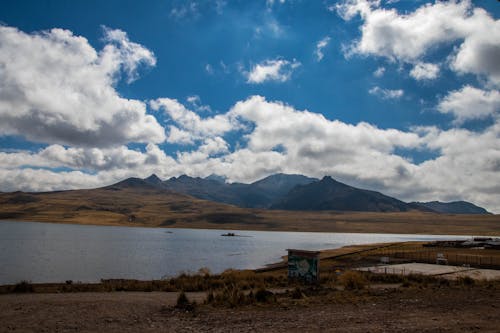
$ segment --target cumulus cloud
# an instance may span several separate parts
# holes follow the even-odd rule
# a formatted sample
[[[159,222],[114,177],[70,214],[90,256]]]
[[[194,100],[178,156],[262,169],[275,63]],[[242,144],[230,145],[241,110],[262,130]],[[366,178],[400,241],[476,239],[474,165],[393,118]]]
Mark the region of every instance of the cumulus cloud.
[[[314,53],[318,62],[319,62],[324,58],[324,54],[323,50],[329,43],[331,39],[331,38],[327,36],[317,42],[315,51]]]
[[[197,95],[190,95],[192,96],[188,96],[186,100],[197,112],[210,112],[212,111],[209,105],[203,105],[199,96]]]
[[[381,88],[377,86],[376,86],[368,90],[369,94],[379,97],[379,98],[388,100],[391,99],[397,99],[401,98],[404,94],[404,91],[401,89],[394,90]]]
[[[4,169],[29,168],[57,168],[61,167],[66,168],[89,172],[118,169],[137,169],[151,165],[157,165],[161,164],[170,165],[175,162],[172,158],[168,156],[156,144],[148,144],[143,152],[130,149],[124,146],[109,148],[75,148],[71,147],[67,148],[60,145],[51,145],[37,152],[23,151],[12,153],[6,153],[0,152],[0,161]]]
[[[232,129],[233,125],[230,118],[225,115],[217,115],[207,118],[203,118],[194,112],[189,110],[175,99],[165,98],[160,98],[150,102],[151,107],[155,110],[161,110],[176,124],[170,126],[170,133],[166,141],[173,143],[193,143],[196,141],[201,140],[207,137],[214,137],[222,135]]]
[[[153,172],[164,178],[174,174],[181,174],[182,170],[178,163],[155,144],[148,144],[143,151],[132,150],[124,146],[109,148],[68,148],[58,145],[51,145],[37,152],[21,151],[10,153],[0,153],[0,187],[2,191],[13,191],[17,190],[32,191],[45,191],[90,188],[105,186],[129,177],[147,177]],[[70,171],[55,170],[62,168]]]
[[[104,53],[108,53],[110,57],[117,57],[120,59],[119,66],[120,64],[127,75],[127,82],[130,83],[138,78],[137,70],[140,65],[151,66],[156,66],[156,59],[154,55],[151,51],[139,44],[132,42],[128,39],[127,33],[118,29],[111,29],[107,27],[103,27],[104,33],[104,40],[110,44],[105,45]],[[109,64],[112,66],[118,65],[116,64]]]
[[[430,80],[435,79],[438,77],[439,73],[439,66],[435,64],[418,62],[413,68],[410,72],[410,76],[417,80]]]
[[[500,113],[500,92],[497,90],[492,90],[488,91],[476,88],[466,84],[462,89],[451,92],[441,100],[438,106],[438,110],[442,113],[452,114],[455,118],[455,123],[461,124],[468,120],[475,119],[481,119]]]
[[[325,118],[323,115],[306,110],[300,110],[279,101],[269,101],[261,96],[252,96],[235,104],[218,118],[198,115],[175,100],[163,98],[152,102],[158,110],[166,113],[173,125],[193,140],[193,150],[175,153],[172,158],[155,144],[149,144],[144,151],[136,151],[123,146],[111,148],[68,148],[58,145],[52,145],[37,152],[0,152],[0,190],[48,190],[103,186],[130,176],[145,177],[154,172],[163,178],[185,174],[204,177],[212,173],[226,176],[230,181],[251,182],[276,172],[297,173],[318,177],[329,175],[353,185],[380,191],[404,200],[468,200],[496,212],[500,210],[495,194],[499,193],[500,175],[500,124],[496,122],[481,133],[459,128],[444,130],[434,127],[417,127],[406,130],[384,129],[362,122],[355,125]],[[404,157],[399,151],[433,151],[438,157],[419,163]],[[231,148],[224,137],[235,131],[243,131],[242,142]],[[64,167],[75,170],[63,173],[51,171],[55,167]]]
[[[271,81],[284,82],[289,80],[294,70],[302,64],[296,60],[290,61],[282,59],[275,59],[273,60],[266,60],[252,67],[252,68],[249,72],[245,73],[247,78],[247,83],[251,83],[258,84],[263,83],[267,81]]]
[[[414,64],[423,62],[424,58],[441,46],[448,45],[458,45],[450,56],[450,68],[459,73],[469,73],[485,77],[494,85],[500,85],[500,64],[497,60],[500,56],[500,45],[497,40],[500,35],[500,20],[496,20],[483,9],[472,5],[469,0],[455,1],[440,1],[433,4],[426,4],[407,14],[398,13],[395,9],[380,8],[380,1],[360,0],[347,0],[337,5],[336,10],[343,19],[349,20],[358,15],[362,17],[361,37],[348,48],[348,54],[372,55],[386,58],[391,61],[397,61]]]
[[[0,129],[0,135],[19,135],[33,141],[81,146],[106,146],[119,145],[129,142],[159,143],[165,139],[164,129],[153,116],[147,114],[145,104],[141,101],[122,98],[115,89],[114,85],[122,73],[127,77],[127,81],[133,81],[137,76],[137,70],[140,65],[151,66],[155,64],[155,57],[151,52],[140,45],[129,41],[126,32],[104,28],[106,45],[100,52],[96,51],[85,38],[73,35],[71,31],[60,29],[27,34],[15,28],[4,26],[0,26]]]

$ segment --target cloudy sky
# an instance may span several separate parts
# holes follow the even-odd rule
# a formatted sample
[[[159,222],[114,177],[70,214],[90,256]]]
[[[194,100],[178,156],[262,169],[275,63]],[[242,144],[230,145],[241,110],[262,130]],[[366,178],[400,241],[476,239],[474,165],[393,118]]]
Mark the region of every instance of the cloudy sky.
[[[185,174],[204,177],[212,174],[225,175],[230,182],[251,182],[276,172],[297,173],[317,177],[328,175],[355,186],[381,191],[404,200],[467,200],[500,214],[500,3],[492,0],[464,1],[363,0],[333,1],[280,0],[244,1],[171,1],[167,0],[135,1],[28,1],[0,1],[0,191],[43,191],[104,186],[130,176],[145,177],[155,172],[162,179]]]

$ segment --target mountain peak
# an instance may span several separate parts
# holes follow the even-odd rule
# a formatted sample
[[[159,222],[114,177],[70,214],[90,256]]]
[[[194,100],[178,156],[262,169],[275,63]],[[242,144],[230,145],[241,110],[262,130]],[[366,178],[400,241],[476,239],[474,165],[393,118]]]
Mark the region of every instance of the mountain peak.
[[[152,184],[147,182],[143,179],[134,177],[131,177],[114,184],[107,187],[106,188],[111,189],[115,189],[134,188],[152,188],[155,186]]]
[[[208,176],[203,179],[215,181],[220,183],[225,184],[227,179],[225,176],[215,175],[217,174],[212,174]]]
[[[320,181],[301,186],[298,186],[293,189],[277,203],[270,207],[275,209],[296,210],[325,210],[356,211],[389,212],[407,211],[413,209],[409,205],[401,201],[374,191],[359,189],[337,181],[330,176],[326,176]]]
[[[155,174],[151,174],[151,175],[143,180],[147,182],[147,183],[154,184],[161,184],[162,182],[162,180]]]

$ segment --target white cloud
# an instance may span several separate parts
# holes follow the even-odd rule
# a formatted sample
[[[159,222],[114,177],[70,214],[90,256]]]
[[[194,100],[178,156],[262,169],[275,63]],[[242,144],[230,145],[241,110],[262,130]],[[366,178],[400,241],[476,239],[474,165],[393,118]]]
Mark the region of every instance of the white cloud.
[[[166,141],[173,143],[192,143],[203,139],[207,137],[214,137],[219,136],[233,129],[233,125],[230,119],[224,115],[217,115],[204,119],[194,112],[187,109],[175,99],[161,98],[150,102],[151,107],[155,110],[161,110],[165,112],[176,125],[170,127],[170,133]],[[180,130],[177,126],[181,127]]]
[[[73,35],[69,30],[55,29],[38,33],[27,34],[15,28],[0,26],[0,68],[2,68],[0,84],[0,135],[20,135],[29,140],[41,142],[88,146],[102,146],[119,145],[129,142],[162,142],[165,138],[164,130],[153,116],[147,114],[145,104],[141,101],[122,98],[113,87],[121,72],[125,73],[129,82],[137,77],[138,65],[154,65],[155,59],[152,53],[138,44],[129,41],[126,34],[122,31],[105,28],[105,38],[109,43],[98,53],[85,38]]]
[[[439,66],[435,64],[418,62],[413,68],[410,72],[410,76],[417,80],[432,80],[437,78],[439,74]]]
[[[145,177],[154,172],[164,179],[186,173],[193,176],[206,176],[212,173],[227,176],[230,181],[250,182],[276,172],[297,173],[318,177],[329,175],[353,185],[377,190],[404,200],[467,200],[500,213],[498,198],[500,179],[500,124],[496,122],[481,133],[460,129],[441,130],[435,127],[416,127],[408,130],[384,129],[362,122],[355,125],[327,119],[323,115],[305,110],[299,110],[280,102],[270,102],[258,95],[238,102],[228,111],[215,117],[202,117],[189,110],[173,99],[160,99],[150,103],[170,116],[170,121],[197,144],[192,151],[176,153],[173,159],[156,145],[150,143],[143,152],[122,147],[98,149],[90,148],[69,148],[53,145],[34,153],[17,151],[0,153],[0,190],[48,190],[103,186],[131,176]],[[399,154],[399,150],[433,151],[438,157],[417,164]],[[223,136],[236,130],[245,132],[239,145],[231,148]],[[76,171],[60,173],[41,168],[67,167]],[[92,174],[84,173],[79,170],[91,170]]]
[[[401,98],[404,94],[404,91],[401,89],[394,90],[381,88],[377,86],[375,86],[368,91],[370,94],[378,97],[382,99],[388,99],[386,100],[393,99],[397,99]]]
[[[248,83],[260,84],[267,81],[271,81],[284,82],[289,80],[294,70],[301,65],[299,61],[293,60],[292,62],[287,60],[279,59],[273,60],[266,60],[254,66],[253,67],[250,72],[246,73]]]
[[[156,145],[152,144],[147,144],[145,152],[132,150],[124,146],[109,148],[66,148],[60,145],[51,145],[37,152],[22,151],[13,153],[6,153],[0,152],[0,161],[3,169],[30,168],[61,168],[59,167],[74,169],[81,171],[92,172],[105,170],[128,169],[134,170],[150,165],[167,164],[171,165],[175,161],[170,157],[166,156],[164,152]]]
[[[254,35],[253,37],[257,39],[263,38],[270,38],[270,37],[278,39],[284,37],[286,34],[286,28],[282,25],[280,23],[275,17],[272,13],[270,6],[268,11],[262,14],[253,24]]]
[[[500,113],[500,92],[497,90],[493,90],[487,91],[467,85],[458,90],[450,92],[448,95],[441,100],[438,106],[438,112],[452,114],[455,118],[455,123],[461,124],[468,120],[475,119],[480,119]]]
[[[386,70],[385,67],[379,67],[374,71],[373,75],[376,77],[382,77],[384,74]]]
[[[193,96],[188,96],[186,100],[195,110],[197,112],[210,112],[212,111],[210,107],[211,106],[201,104],[201,100],[199,96],[197,95],[191,95]]]
[[[266,0],[266,4],[268,7],[272,7],[275,3],[283,4],[287,1],[285,0],[277,0],[279,1],[273,0]]]
[[[358,0],[348,0],[336,5],[337,11],[342,18],[349,20],[359,14],[364,22],[361,28],[361,38],[348,48],[348,54],[358,54],[384,57],[392,61],[399,61],[414,64],[422,62],[427,55],[442,46],[457,44],[456,51],[450,55],[451,69],[459,73],[470,73],[485,77],[494,85],[500,85],[500,62],[496,59],[500,58],[500,45],[498,41],[500,34],[500,20],[495,20],[484,9],[472,6],[471,2],[467,0],[457,1],[439,1],[433,4],[426,4],[407,14],[400,14],[394,9],[388,9],[380,8],[380,1]]]
[[[213,65],[207,64],[205,66],[205,71],[209,74],[211,75],[214,74],[214,70],[212,66]]]
[[[315,53],[314,53],[318,62],[320,62],[324,57],[323,49],[328,45],[331,39],[331,38],[327,36],[317,42],[316,46]]]
[[[137,69],[141,64],[147,66],[156,66],[156,59],[153,53],[139,44],[132,42],[128,39],[127,33],[118,29],[111,29],[107,27],[103,27],[104,33],[104,40],[110,44],[105,45],[104,54],[108,53],[110,57],[119,57],[120,61],[119,63],[123,68],[127,75],[127,82],[130,83],[136,80],[138,77]]]
[[[178,19],[182,19],[188,17],[192,17],[196,18],[200,16],[199,9],[199,4],[195,1],[188,1],[176,6],[174,5],[170,11],[170,17]]]
[[[227,2],[223,0],[216,0],[215,3],[215,9],[218,15],[222,15],[224,11],[224,9],[227,4]]]

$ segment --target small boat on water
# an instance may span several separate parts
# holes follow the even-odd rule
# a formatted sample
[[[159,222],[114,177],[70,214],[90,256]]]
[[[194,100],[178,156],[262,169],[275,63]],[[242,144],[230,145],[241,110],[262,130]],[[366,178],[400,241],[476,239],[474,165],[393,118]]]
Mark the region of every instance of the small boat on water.
[[[236,234],[231,232],[227,232],[229,233],[222,234],[221,236],[232,237],[236,236]]]

